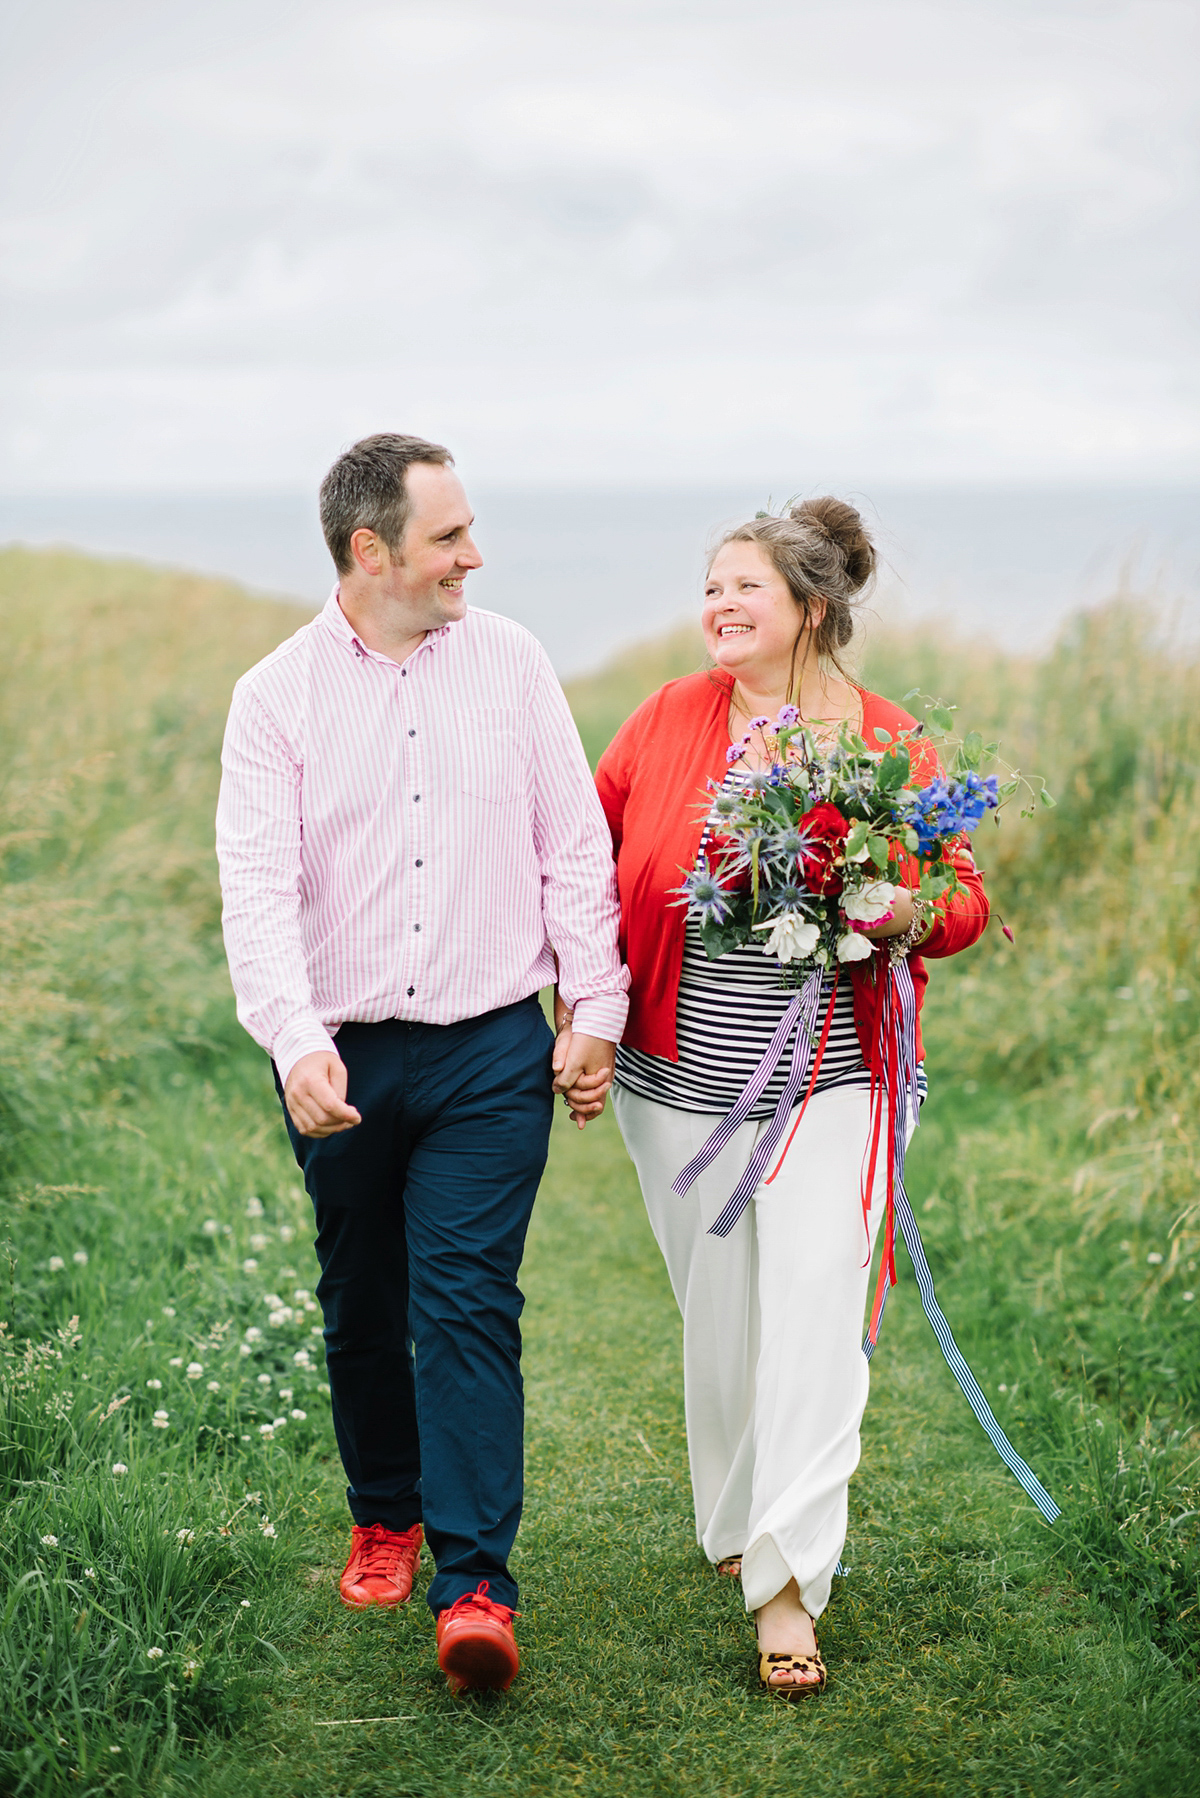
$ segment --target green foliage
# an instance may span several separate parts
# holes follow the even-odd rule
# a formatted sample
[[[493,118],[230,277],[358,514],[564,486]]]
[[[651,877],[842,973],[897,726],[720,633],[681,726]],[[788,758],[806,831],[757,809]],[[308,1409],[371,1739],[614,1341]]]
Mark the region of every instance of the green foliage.
[[[1065,1508],[1047,1531],[992,1455],[946,1372],[906,1274],[888,1309],[851,1507],[850,1567],[820,1628],[834,1683],[820,1703],[787,1708],[754,1689],[752,1635],[733,1587],[709,1571],[691,1538],[676,1311],[611,1118],[578,1136],[560,1121],[525,1266],[529,1500],[517,1552],[524,1673],[505,1700],[455,1703],[437,1672],[428,1613],[350,1614],[334,1597],[347,1523],[312,1314],[309,1217],[263,1058],[236,1028],[220,949],[211,837],[217,746],[232,679],[302,618],[216,584],[61,555],[0,554],[7,660],[0,674],[0,1243],[0,1499],[0,1792],[287,1798],[776,1793],[858,1798],[900,1786],[920,1798],[1069,1792],[1169,1798],[1192,1787],[1200,1744],[1193,1678],[1200,1641],[1195,1283],[1200,1254],[1196,780],[1200,710],[1195,662],[1130,601],[1077,621],[1043,662],[1023,662],[929,636],[875,641],[865,664],[871,686],[944,693],[1017,763],[1044,771],[1058,808],[977,836],[994,901],[1018,935],[934,968],[925,1018],[932,1098],[910,1159],[910,1185],[945,1308],[997,1414]],[[593,749],[648,689],[701,661],[693,637],[572,688]]]

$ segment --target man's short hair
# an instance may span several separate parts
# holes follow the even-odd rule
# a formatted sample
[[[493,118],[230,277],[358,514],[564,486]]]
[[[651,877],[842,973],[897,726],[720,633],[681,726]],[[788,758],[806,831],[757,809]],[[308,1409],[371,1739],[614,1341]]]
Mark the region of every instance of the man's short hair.
[[[391,433],[382,433],[360,440],[338,458],[327,474],[320,488],[320,518],[325,539],[339,576],[349,573],[355,564],[349,542],[355,530],[370,528],[382,539],[393,556],[399,555],[410,511],[406,482],[407,469],[416,462],[451,467],[454,459],[446,448],[419,438]]]

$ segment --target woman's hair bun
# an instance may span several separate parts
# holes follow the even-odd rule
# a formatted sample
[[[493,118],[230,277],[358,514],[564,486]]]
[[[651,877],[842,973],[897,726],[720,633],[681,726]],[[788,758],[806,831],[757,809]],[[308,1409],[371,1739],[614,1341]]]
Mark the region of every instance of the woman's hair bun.
[[[793,503],[789,514],[796,522],[817,526],[837,548],[843,560],[850,591],[857,591],[865,585],[875,571],[876,561],[875,551],[860,514],[854,507],[832,496],[825,496]]]

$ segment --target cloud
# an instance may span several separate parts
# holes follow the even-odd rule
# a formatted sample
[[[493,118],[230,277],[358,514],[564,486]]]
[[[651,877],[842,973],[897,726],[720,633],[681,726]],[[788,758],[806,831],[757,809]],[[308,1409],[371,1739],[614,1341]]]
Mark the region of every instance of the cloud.
[[[1186,478],[1200,467],[1193,289],[1196,12],[1175,0],[1023,5],[1014,0],[693,4],[342,5],[216,0],[202,11],[50,1],[21,15],[5,52],[7,178],[0,196],[0,305],[8,354],[0,367],[0,480],[9,486],[310,481],[348,433],[390,425],[448,436],[489,477],[592,480],[619,460],[630,479],[729,479],[799,464],[797,475],[852,468],[866,478]]]

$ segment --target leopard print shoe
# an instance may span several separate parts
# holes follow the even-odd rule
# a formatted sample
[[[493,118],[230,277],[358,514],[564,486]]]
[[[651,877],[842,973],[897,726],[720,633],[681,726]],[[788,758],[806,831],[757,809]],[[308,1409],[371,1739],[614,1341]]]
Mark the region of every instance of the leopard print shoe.
[[[799,1655],[778,1652],[760,1653],[758,1665],[760,1682],[769,1692],[791,1702],[825,1690],[828,1674],[818,1648],[814,1655]],[[789,1682],[782,1684],[769,1678],[773,1671],[788,1671],[801,1674],[817,1673],[817,1679],[808,1679],[800,1683]]]

